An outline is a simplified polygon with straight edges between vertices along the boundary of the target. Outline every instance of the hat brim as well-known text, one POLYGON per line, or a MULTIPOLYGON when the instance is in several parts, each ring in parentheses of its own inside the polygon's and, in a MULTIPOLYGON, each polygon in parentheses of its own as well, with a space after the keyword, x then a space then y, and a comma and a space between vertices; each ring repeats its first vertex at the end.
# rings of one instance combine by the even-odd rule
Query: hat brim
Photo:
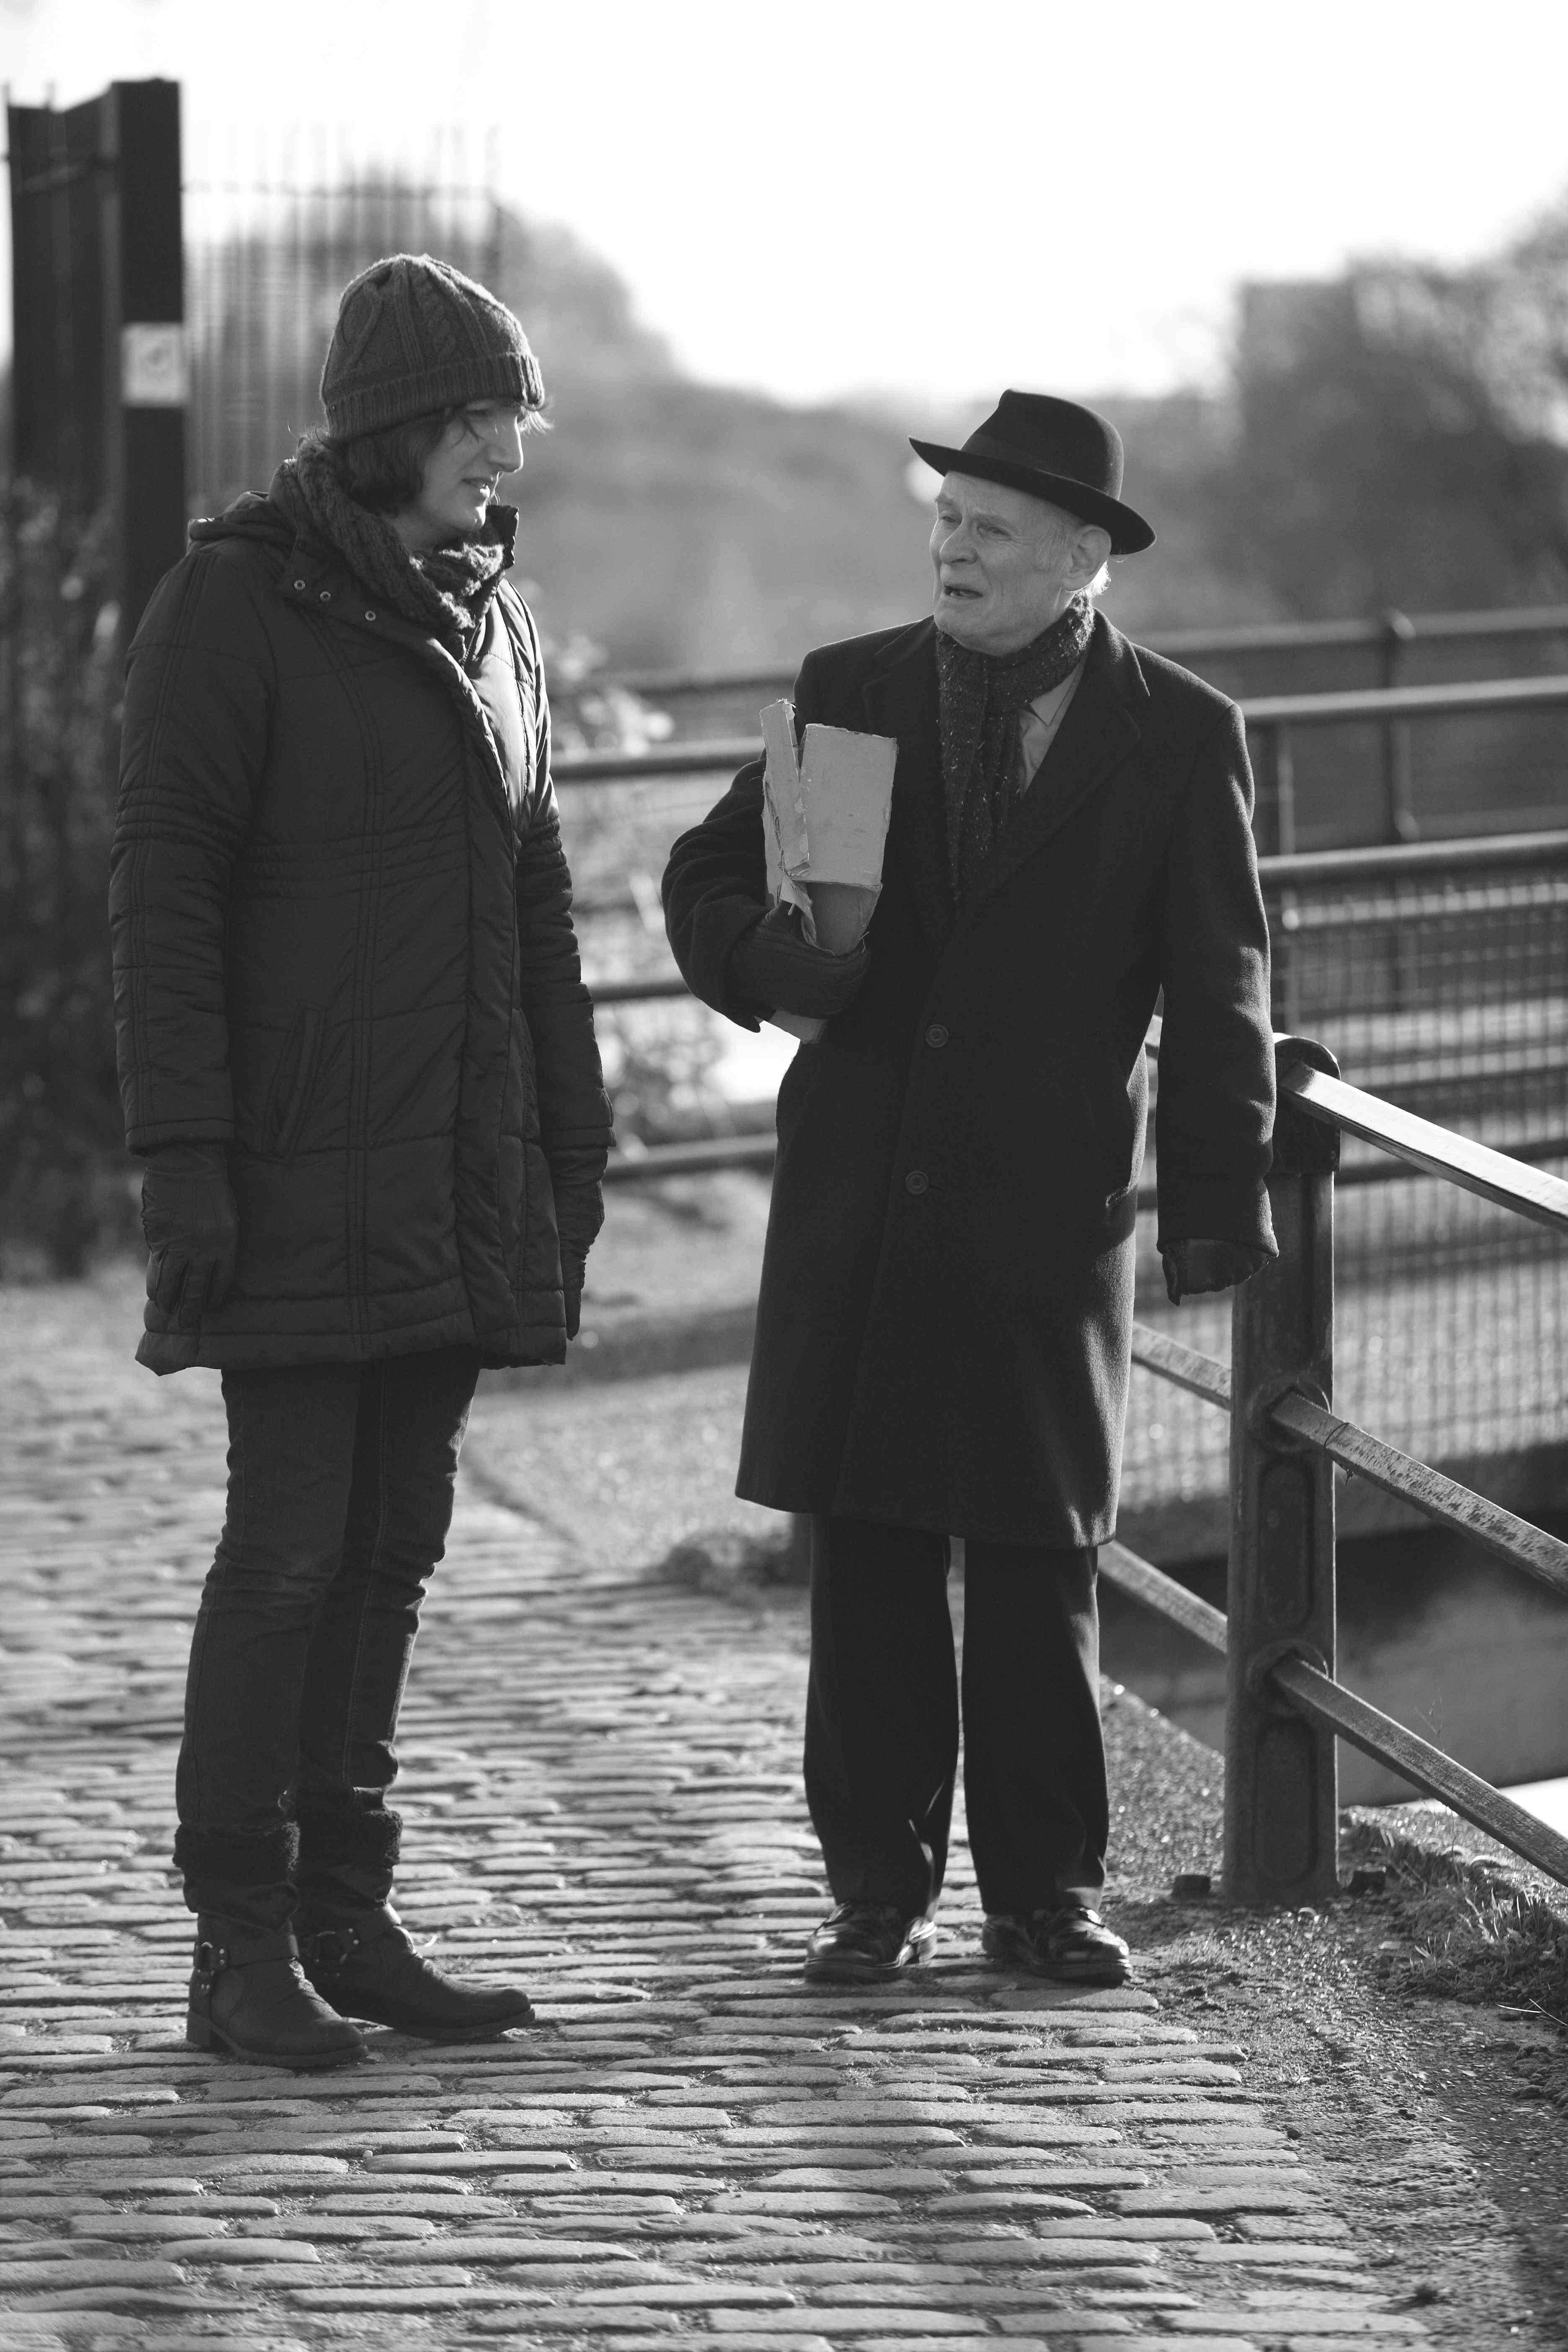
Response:
POLYGON ((1110 535, 1112 554, 1121 555, 1142 551, 1155 542, 1155 532, 1146 520, 1129 506, 1073 478, 1036 467, 1022 460, 1016 463, 971 451, 921 441, 910 436, 910 446, 923 461, 940 474, 957 472, 996 482, 1060 507, 1082 520, 1106 529, 1110 535))

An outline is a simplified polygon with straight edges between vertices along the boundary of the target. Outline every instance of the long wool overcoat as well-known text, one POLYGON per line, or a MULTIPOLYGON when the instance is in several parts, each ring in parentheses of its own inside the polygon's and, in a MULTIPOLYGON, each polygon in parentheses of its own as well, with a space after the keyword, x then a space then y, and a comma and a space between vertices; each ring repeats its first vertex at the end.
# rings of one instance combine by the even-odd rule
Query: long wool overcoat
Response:
MULTIPOLYGON (((1249 824, 1252 788, 1240 713, 1205 683, 1127 640, 1098 616, 1080 683, 1044 765, 1012 814, 973 894, 955 913, 946 850, 933 625, 929 621, 815 651, 795 688, 797 726, 817 721, 898 739, 883 891, 870 927, 870 970, 855 1004, 796 1053, 779 1090, 777 1159, 738 1485, 742 1496, 782 1510, 848 1517, 1037 1547, 1092 1546, 1113 1534, 1130 1358, 1135 1209, 1148 1101, 1142 1043, 1163 989, 1157 1142, 1161 1241, 1207 1237, 1272 1247, 1265 1192, 1274 1105, 1268 945, 1249 824)), ((700 998, 749 1026, 756 1021, 728 971, 731 950, 765 902, 761 762, 750 763, 710 816, 676 844, 664 886, 669 934, 681 969, 700 998)))
POLYGON ((598 1183, 611 1124, 578 957, 549 762, 548 715, 537 636, 525 604, 502 583, 480 656, 465 669, 437 639, 369 596, 332 547, 297 531, 271 501, 252 496, 193 532, 194 546, 156 591, 132 647, 110 898, 121 1087, 131 1150, 184 1141, 225 1144, 238 1211, 238 1263, 228 1300, 187 1330, 149 1303, 140 1360, 156 1370, 354 1361, 467 1344, 491 1365, 561 1361, 566 1346, 554 1189, 598 1183))

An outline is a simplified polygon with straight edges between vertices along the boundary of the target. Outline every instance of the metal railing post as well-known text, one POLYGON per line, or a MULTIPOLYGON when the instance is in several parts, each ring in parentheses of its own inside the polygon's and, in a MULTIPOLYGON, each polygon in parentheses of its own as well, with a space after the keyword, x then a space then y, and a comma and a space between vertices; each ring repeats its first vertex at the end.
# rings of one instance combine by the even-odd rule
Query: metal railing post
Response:
MULTIPOLYGON (((1234 1297, 1224 1885, 1228 1900, 1250 1905, 1317 1901, 1337 1891, 1337 1781, 1334 1736, 1297 1713, 1268 1687, 1268 1673, 1283 1656, 1299 1655, 1332 1675, 1335 1636, 1333 1467, 1326 1456, 1270 1424, 1269 1409, 1289 1389, 1328 1406, 1332 1402, 1332 1193, 1339 1135, 1305 1118, 1288 1096, 1281 1096, 1268 1192, 1280 1256, 1234 1297)), ((1293 1039, 1279 1046, 1280 1067, 1301 1060, 1337 1076, 1332 1055, 1315 1045, 1293 1039)))
MULTIPOLYGON (((1390 844, 1415 841, 1420 832, 1414 808, 1410 728, 1405 720, 1390 719, 1384 730, 1384 773, 1387 836, 1390 844)), ((1382 617, 1381 686, 1389 690, 1399 685, 1403 651, 1417 636, 1415 624, 1404 613, 1390 607, 1382 617)))

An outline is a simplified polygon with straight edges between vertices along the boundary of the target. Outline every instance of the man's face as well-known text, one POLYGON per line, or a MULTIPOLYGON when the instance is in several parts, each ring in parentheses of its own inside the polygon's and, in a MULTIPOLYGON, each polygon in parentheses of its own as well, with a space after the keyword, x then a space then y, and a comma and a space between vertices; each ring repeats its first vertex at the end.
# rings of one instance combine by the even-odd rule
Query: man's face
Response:
POLYGON ((514 403, 495 402, 471 404, 451 419, 426 462, 420 494, 399 521, 411 546, 426 548, 478 535, 502 478, 521 468, 523 406, 514 403))
POLYGON ((952 471, 944 478, 936 502, 931 550, 936 579, 933 612, 938 627, 964 647, 994 656, 1010 655, 1026 646, 1065 610, 1079 580, 1071 577, 1079 524, 1042 500, 1003 485, 952 471))

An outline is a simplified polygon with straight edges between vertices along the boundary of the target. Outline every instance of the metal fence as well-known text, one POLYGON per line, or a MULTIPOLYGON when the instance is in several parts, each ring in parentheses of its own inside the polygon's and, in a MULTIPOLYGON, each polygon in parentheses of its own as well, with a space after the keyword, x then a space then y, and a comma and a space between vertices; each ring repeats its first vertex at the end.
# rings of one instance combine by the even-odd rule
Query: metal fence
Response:
MULTIPOLYGON (((1436 615, 1406 624, 1411 645, 1447 665, 1446 676, 1363 687, 1333 676, 1287 694, 1278 682, 1301 647, 1357 647, 1374 635, 1378 624, 1307 624, 1199 636, 1184 633, 1156 637, 1153 646, 1238 697, 1246 712, 1258 788, 1257 828, 1260 847, 1278 852, 1449 837, 1553 823, 1568 803, 1568 762, 1561 713, 1568 702, 1568 607, 1547 607, 1487 614, 1436 615), (1509 675, 1484 675, 1489 656, 1508 655, 1509 675), (1466 668, 1484 673, 1456 681, 1451 668, 1460 646, 1466 668)), ((760 706, 791 689, 787 674, 760 671, 733 675, 631 674, 620 683, 667 715, 676 740, 657 751, 667 773, 679 756, 736 765, 753 743, 760 706)))
POLYGON ((426 152, 392 165, 356 157, 341 131, 300 127, 276 138, 236 128, 220 139, 195 140, 185 187, 186 311, 191 372, 187 471, 193 511, 216 512, 246 489, 264 489, 301 430, 320 421, 319 378, 342 288, 358 272, 389 251, 433 251, 483 281, 496 278, 500 212, 494 192, 493 137, 483 155, 458 131, 433 130, 426 152))
POLYGON ((1280 1258, 1234 1297, 1229 1365, 1147 1328, 1134 1328, 1134 1358, 1148 1375, 1228 1415, 1228 1596, 1223 1615, 1118 1542, 1101 1548, 1101 1572, 1128 1594, 1226 1656, 1225 1889, 1233 1901, 1310 1903, 1338 1892, 1337 1738, 1344 1738, 1567 1885, 1568 1842, 1445 1754, 1335 1681, 1336 1470, 1348 1471, 1436 1524, 1455 1529, 1568 1600, 1568 1547, 1356 1424, 1336 1395, 1335 1176, 1341 1136, 1352 1136, 1554 1238, 1568 1242, 1568 1181, 1497 1153, 1337 1079, 1331 1055, 1311 1041, 1277 1038, 1281 1107, 1269 1190, 1280 1258))
MULTIPOLYGON (((1568 832, 1500 840, 1260 861, 1275 950, 1275 1022, 1282 1032, 1330 1040, 1348 1078, 1390 1101, 1548 1170, 1568 1174, 1568 832)), ((1345 1149, 1337 1218, 1338 1381, 1348 1409, 1412 1454, 1448 1465, 1497 1499, 1535 1515, 1568 1503, 1568 1247, 1562 1237, 1352 1139, 1345 1149)), ((1208 1414, 1136 1373, 1123 1488, 1130 1522, 1169 1559, 1217 1554, 1225 1549, 1226 1437, 1208 1414)), ((1193 1301, 1169 1322, 1146 1211, 1139 1254, 1140 1314, 1219 1356, 1226 1351, 1229 1314, 1222 1302, 1193 1301)), ((1348 1528, 1367 1534, 1412 1524, 1398 1504, 1364 1487, 1345 1499, 1348 1528)))
MULTIPOLYGON (((1154 649, 1204 676, 1237 699, 1267 693, 1320 693, 1451 682, 1459 667, 1467 678, 1510 678, 1568 667, 1568 604, 1408 614, 1391 609, 1375 616, 1154 632, 1149 641, 1154 649)), ((625 671, 617 674, 625 687, 697 719, 706 709, 745 719, 753 706, 788 689, 789 673, 761 667, 747 672, 625 671)))

